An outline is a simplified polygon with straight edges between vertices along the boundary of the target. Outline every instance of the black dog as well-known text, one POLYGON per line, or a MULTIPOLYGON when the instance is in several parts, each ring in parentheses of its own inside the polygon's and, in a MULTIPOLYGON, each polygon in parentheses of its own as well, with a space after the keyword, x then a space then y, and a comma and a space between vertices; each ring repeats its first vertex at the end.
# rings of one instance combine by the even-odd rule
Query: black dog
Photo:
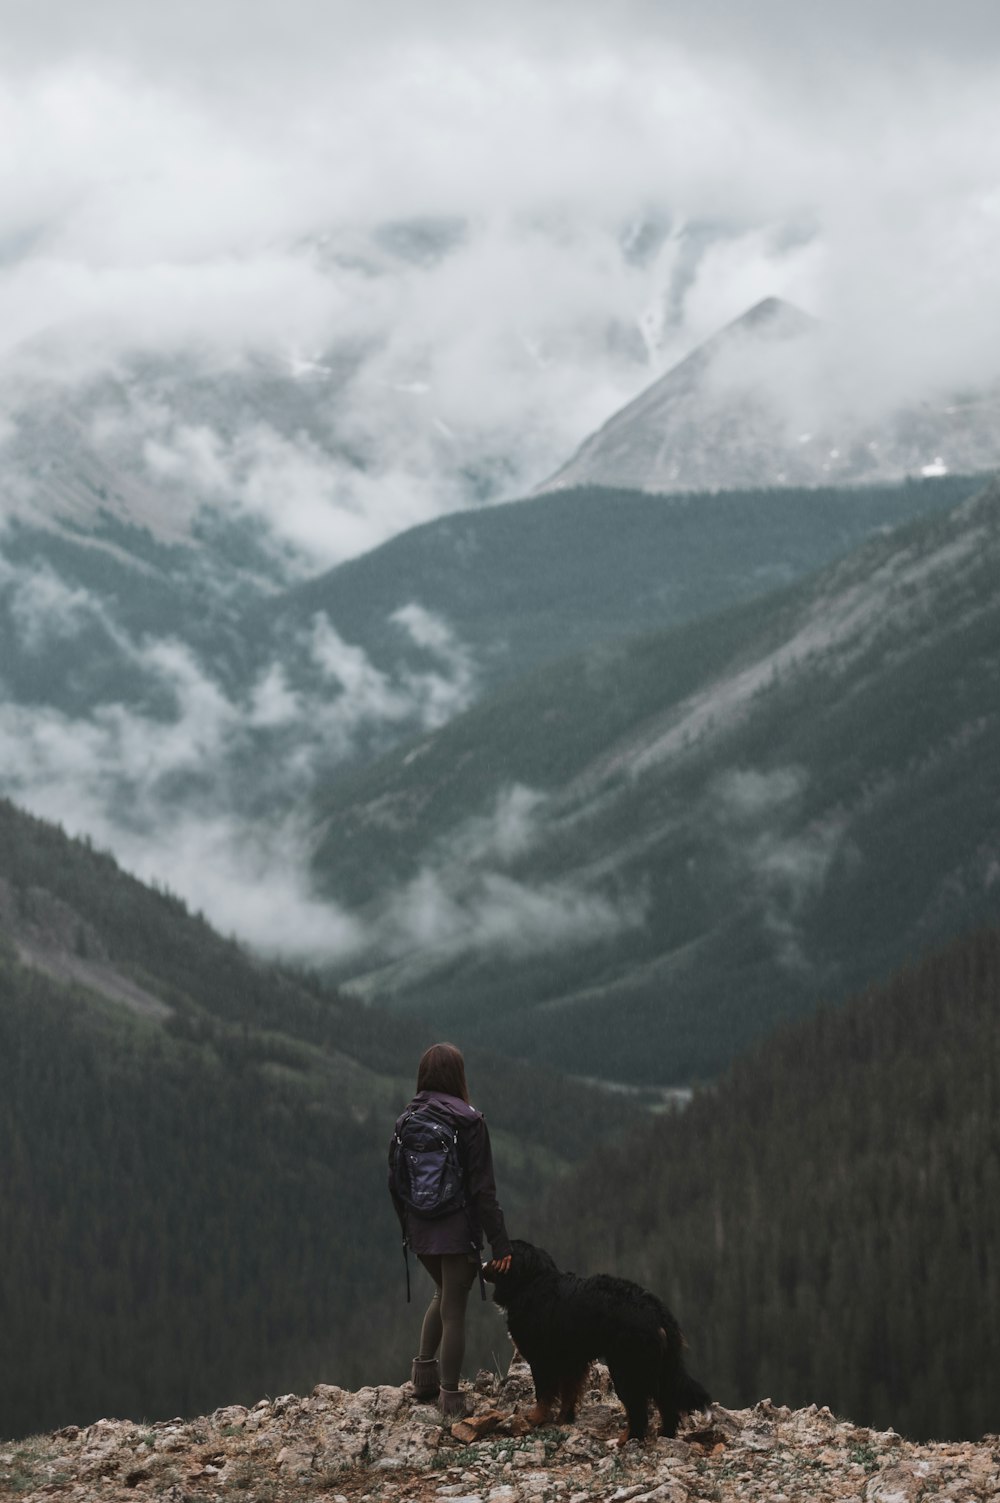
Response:
POLYGON ((681 1415, 711 1405, 709 1393, 685 1371, 682 1354, 683 1338, 675 1319, 657 1297, 629 1280, 605 1274, 584 1278, 559 1270, 548 1253, 528 1243, 514 1240, 510 1271, 499 1274, 491 1263, 483 1271, 494 1284, 494 1302, 506 1311, 509 1333, 530 1367, 537 1401, 527 1417, 534 1426, 546 1422, 557 1398, 560 1402, 558 1422, 571 1422, 588 1371, 595 1358, 606 1362, 614 1388, 626 1409, 627 1425, 618 1443, 647 1436, 650 1400, 659 1408, 662 1435, 674 1437, 681 1415))

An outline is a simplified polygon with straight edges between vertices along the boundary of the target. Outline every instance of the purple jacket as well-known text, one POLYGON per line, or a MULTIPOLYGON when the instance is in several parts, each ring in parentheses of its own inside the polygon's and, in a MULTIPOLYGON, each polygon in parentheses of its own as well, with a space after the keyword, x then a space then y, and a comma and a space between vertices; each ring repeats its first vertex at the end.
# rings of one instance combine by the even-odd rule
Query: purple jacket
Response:
MULTIPOLYGON (((488 1129, 483 1114, 457 1097, 425 1090, 417 1094, 405 1110, 427 1103, 459 1126, 459 1150, 466 1177, 467 1205, 460 1210, 439 1218, 427 1219, 410 1213, 393 1191, 392 1166, 395 1147, 395 1133, 389 1148, 389 1190, 408 1245, 417 1254, 481 1252, 484 1233, 496 1259, 506 1256, 511 1250, 502 1210, 498 1203, 488 1129)), ((405 1112, 395 1122, 398 1131, 405 1112)))

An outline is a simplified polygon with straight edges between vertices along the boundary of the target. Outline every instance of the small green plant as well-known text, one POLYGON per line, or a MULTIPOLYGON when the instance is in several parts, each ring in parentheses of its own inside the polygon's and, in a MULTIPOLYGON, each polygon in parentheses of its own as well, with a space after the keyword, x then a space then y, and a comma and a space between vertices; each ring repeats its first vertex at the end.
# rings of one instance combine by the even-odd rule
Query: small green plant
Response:
POLYGON ((438 1452, 434 1457, 431 1464, 435 1469, 446 1469, 464 1467, 482 1457, 482 1451, 470 1446, 467 1446, 457 1450, 450 1449, 438 1452))
POLYGON ((869 1443, 855 1443, 848 1449, 849 1460, 854 1464, 862 1466, 866 1472, 871 1473, 879 1468, 879 1457, 874 1448, 869 1443))
POLYGON ((532 1450, 540 1441, 543 1446, 547 1460, 559 1448, 566 1436, 566 1432, 552 1426, 544 1426, 523 1437, 496 1437, 471 1445, 456 1449, 449 1449, 438 1452, 432 1463, 433 1467, 440 1469, 460 1468, 485 1461, 501 1464, 512 1460, 515 1454, 532 1450))
POLYGON ((0 1493, 7 1491, 18 1494, 33 1490, 39 1482, 38 1468, 53 1455, 52 1449, 42 1437, 21 1443, 14 1449, 6 1467, 0 1464, 0 1493))

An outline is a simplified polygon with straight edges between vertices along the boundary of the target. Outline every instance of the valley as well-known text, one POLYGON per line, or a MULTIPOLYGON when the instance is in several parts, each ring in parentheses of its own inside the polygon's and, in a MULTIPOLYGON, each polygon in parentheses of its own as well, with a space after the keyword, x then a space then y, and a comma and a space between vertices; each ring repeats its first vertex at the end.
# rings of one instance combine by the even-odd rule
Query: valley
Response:
MULTIPOLYGON (((352 378, 253 362, 236 372, 136 360, 59 412, 40 400, 9 442, 0 536, 0 1213, 8 1242, 0 1298, 8 1340, 0 1377, 3 1432, 254 1402, 262 1391, 382 1382, 411 1357, 396 1229, 384 1190, 387 1125, 411 1092, 414 1063, 429 1039, 450 1035, 466 1050, 475 1099, 490 1117, 504 1207, 516 1231, 663 1289, 696 1326, 726 1402, 754 1403, 763 1387, 803 1404, 822 1379, 859 1420, 964 1434, 990 1423, 982 1379, 996 1355, 973 1334, 975 1299, 996 1300, 989 1245, 995 1129, 995 943, 1000 793, 1000 515, 991 408, 898 421, 894 449, 875 437, 853 467, 782 459, 787 431, 717 374, 718 359, 749 369, 812 333, 796 314, 749 312, 612 419, 533 496, 437 512, 325 568, 253 491, 247 430, 329 467, 352 463, 328 399, 352 378), (913 1312, 885 1296, 901 1251, 943 1309, 938 1378, 915 1377, 913 1312), (951 1298, 919 1211, 925 1191, 949 1257, 975 1296, 951 1298), (921 1102, 955 1151, 925 1141, 926 1180, 899 1135, 922 1142, 921 1102), (862 1266, 866 1303, 836 1342, 853 1259, 862 1266), (859 1137, 881 1145, 893 1193, 885 1197, 859 1137), (896 1356, 888 1366, 864 1344, 882 1316, 896 1356), (760 1291, 755 1326, 741 1315, 747 1287, 760 1291), (969 1407, 940 1400, 941 1372, 969 1407)), ((481 1328, 469 1362, 495 1366, 495 1329, 481 1328)))
MULTIPOLYGON (((0 1210, 5 1240, 0 1289, 6 1339, 0 1352, 0 1413, 5 1436, 102 1417, 200 1409, 218 1398, 338 1378, 357 1385, 409 1364, 405 1290, 397 1227, 386 1189, 386 1151, 392 1122, 412 1093, 416 1063, 428 1040, 427 1024, 360 1007, 307 973, 267 966, 215 932, 173 895, 144 888, 109 857, 0 801, 0 1210)), ((635 1119, 629 1102, 471 1047, 467 1057, 477 1101, 495 1123, 494 1152, 508 1216, 522 1218, 548 1179, 635 1119)), ((482 1330, 473 1360, 490 1361, 490 1331, 482 1330)))
POLYGON ((995 590, 1000 495, 994 485, 950 513, 875 539, 798 587, 671 632, 618 641, 543 670, 466 712, 439 732, 330 788, 314 868, 329 897, 363 919, 371 936, 367 969, 345 964, 338 973, 356 993, 399 1007, 422 1007, 443 1027, 456 1024, 531 1057, 656 1084, 711 1077, 748 1043, 789 1014, 844 995, 994 912, 996 765, 998 642, 995 590))
MULTIPOLYGON (((371 952, 369 913, 354 913, 351 880, 332 904, 312 859, 332 787, 372 769, 398 747, 420 759, 425 740, 479 705, 529 684, 533 673, 585 651, 614 658, 629 637, 698 621, 789 584, 889 528, 951 508, 978 488, 973 477, 948 477, 854 490, 781 490, 664 497, 600 490, 557 494, 450 516, 417 529, 316 579, 294 583, 289 566, 250 526, 203 520, 201 537, 168 543, 101 513, 87 529, 30 527, 13 519, 0 537, 0 789, 29 808, 111 848, 136 875, 180 891, 215 922, 266 952, 339 968, 371 952)), ((386 870, 386 903, 407 873, 386 870)))
MULTIPOLYGON (((191 358, 161 364, 135 355, 116 375, 80 385, 70 412, 58 413, 48 387, 26 388, 7 481, 0 549, 0 792, 110 850, 141 879, 166 886, 260 953, 311 966, 354 997, 548 1067, 666 1089, 710 1078, 781 1019, 844 995, 991 913, 996 833, 981 811, 994 807, 996 493, 981 476, 952 473, 876 483, 861 470, 817 486, 818 473, 775 474, 768 488, 649 493, 627 466, 619 472, 638 489, 575 484, 575 469, 532 498, 445 514, 311 578, 291 545, 233 499, 150 461, 150 412, 163 432, 233 434, 252 421, 329 446, 339 443, 328 385, 260 359, 216 371, 191 358)), ((761 374, 819 336, 817 325, 783 303, 755 306, 608 422, 622 453, 645 453, 639 429, 674 451, 679 424, 707 455, 721 451, 704 403, 748 442, 757 432, 736 389, 712 375, 721 360, 761 374)), ((981 467, 987 450, 953 451, 981 467)))

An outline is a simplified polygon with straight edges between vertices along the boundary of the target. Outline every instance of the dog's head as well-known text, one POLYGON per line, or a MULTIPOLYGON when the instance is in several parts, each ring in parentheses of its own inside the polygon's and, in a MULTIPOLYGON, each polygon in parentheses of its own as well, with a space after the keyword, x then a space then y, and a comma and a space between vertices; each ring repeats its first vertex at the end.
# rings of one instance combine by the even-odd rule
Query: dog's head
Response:
POLYGON ((505 1309, 522 1292, 541 1279, 558 1275, 557 1265, 547 1252, 527 1242, 515 1239, 510 1246, 512 1250, 510 1267, 506 1273, 497 1272, 496 1262, 487 1263, 483 1269, 484 1277, 494 1284, 494 1302, 505 1309))

